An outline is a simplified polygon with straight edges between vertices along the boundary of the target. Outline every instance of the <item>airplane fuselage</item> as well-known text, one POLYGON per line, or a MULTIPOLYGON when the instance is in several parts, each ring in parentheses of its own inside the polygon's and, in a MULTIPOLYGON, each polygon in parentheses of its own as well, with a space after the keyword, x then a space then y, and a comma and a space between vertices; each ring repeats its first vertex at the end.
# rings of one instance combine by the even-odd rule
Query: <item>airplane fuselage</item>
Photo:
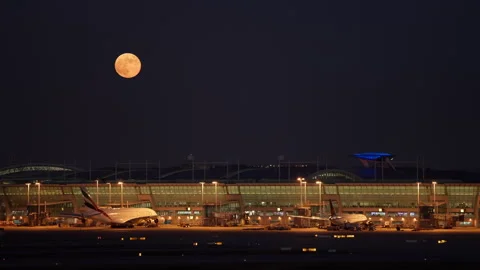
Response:
POLYGON ((361 214, 342 214, 330 217, 330 220, 332 225, 341 226, 345 224, 345 223, 356 224, 360 224, 365 223, 369 220, 368 219, 365 215, 361 214))
POLYGON ((81 212, 93 220, 106 224, 123 224, 129 222, 133 222, 142 219, 149 219, 147 218, 155 219, 159 216, 157 214, 154 210, 147 208, 117 208, 119 209, 111 208, 106 208, 100 209, 109 216, 104 216, 101 212, 91 209, 85 208, 87 209, 80 209, 81 212))

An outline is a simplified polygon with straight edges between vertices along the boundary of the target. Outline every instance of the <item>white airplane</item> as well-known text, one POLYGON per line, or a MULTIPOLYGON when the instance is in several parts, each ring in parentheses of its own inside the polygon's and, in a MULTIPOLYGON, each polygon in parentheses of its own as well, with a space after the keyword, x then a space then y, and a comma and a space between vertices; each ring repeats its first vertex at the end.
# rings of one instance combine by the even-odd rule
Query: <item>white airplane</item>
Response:
POLYGON ((81 218, 83 223, 85 223, 85 219, 88 218, 98 222, 110 225, 113 227, 132 227, 137 224, 144 223, 158 224, 158 216, 156 212, 149 208, 99 208, 84 187, 81 187, 81 190, 86 208, 81 208, 79 214, 75 213, 63 213, 59 216, 81 218))
POLYGON ((315 220, 330 220, 331 226, 340 227, 346 229, 359 229, 363 226, 364 227, 372 226, 367 217, 363 214, 347 214, 343 213, 337 215, 335 210, 333 206, 332 200, 329 200, 330 206, 331 215, 327 218, 314 216, 310 217, 300 216, 290 216, 292 217, 303 218, 315 220))
POLYGON ((363 214, 348 214, 342 213, 337 215, 332 202, 333 201, 329 200, 331 212, 331 216, 329 217, 330 221, 333 226, 343 226, 346 228, 354 226, 356 227, 369 224, 368 218, 363 214))

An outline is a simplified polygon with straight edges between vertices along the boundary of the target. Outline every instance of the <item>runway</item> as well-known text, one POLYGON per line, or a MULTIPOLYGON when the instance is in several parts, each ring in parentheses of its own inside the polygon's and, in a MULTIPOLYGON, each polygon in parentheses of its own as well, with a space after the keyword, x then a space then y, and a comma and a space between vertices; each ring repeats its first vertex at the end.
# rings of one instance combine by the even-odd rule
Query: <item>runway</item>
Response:
POLYGON ((121 229, 101 228, 27 228, 5 227, 0 269, 39 266, 70 268, 99 266, 117 269, 133 265, 194 266, 200 263, 230 269, 247 264, 274 264, 276 269, 293 268, 306 264, 330 263, 334 262, 351 263, 366 263, 370 269, 386 262, 407 262, 421 264, 456 262, 470 263, 480 261, 476 247, 480 241, 480 230, 440 230, 419 232, 383 230, 372 232, 329 232, 316 229, 294 229, 290 231, 267 231, 245 230, 241 228, 218 228, 212 227, 186 228, 172 227, 121 229))

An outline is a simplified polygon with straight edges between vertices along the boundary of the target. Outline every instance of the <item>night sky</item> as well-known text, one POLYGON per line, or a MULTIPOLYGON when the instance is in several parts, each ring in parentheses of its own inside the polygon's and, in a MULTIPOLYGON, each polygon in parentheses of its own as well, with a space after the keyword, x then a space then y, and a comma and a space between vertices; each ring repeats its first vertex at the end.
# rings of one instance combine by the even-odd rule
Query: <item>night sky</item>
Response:
POLYGON ((0 134, 2 141, 0 164, 31 162, 81 163, 91 159, 95 166, 113 165, 115 161, 161 160, 162 164, 173 165, 183 162, 191 152, 197 160, 218 161, 240 159, 242 163, 275 163, 279 154, 292 161, 314 160, 319 156, 340 167, 360 163, 347 156, 356 152, 379 151, 396 154, 398 160, 415 160, 417 155, 424 155, 426 164, 435 168, 477 169, 480 133, 477 91, 479 87, 479 1, 473 1, 213 1, 64 1, 26 1, 14 0, 0 3, 0 27, 2 56, 1 113, 2 128, 0 134), (117 75, 113 65, 116 57, 125 52, 135 53, 142 60, 142 71, 133 79, 125 79, 117 75))

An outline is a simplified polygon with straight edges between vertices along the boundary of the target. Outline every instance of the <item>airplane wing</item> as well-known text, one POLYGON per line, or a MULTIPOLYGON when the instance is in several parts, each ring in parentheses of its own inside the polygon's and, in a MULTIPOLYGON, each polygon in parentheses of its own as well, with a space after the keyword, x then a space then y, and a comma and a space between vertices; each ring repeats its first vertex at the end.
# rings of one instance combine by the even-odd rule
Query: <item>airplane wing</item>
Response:
POLYGON ((100 212, 86 213, 82 214, 74 213, 67 213, 63 212, 58 215, 59 217, 76 218, 89 218, 93 216, 101 214, 100 212))
POLYGON ((305 216, 301 216, 289 215, 289 217, 298 218, 308 219, 315 220, 329 220, 329 218, 320 217, 314 216, 309 217, 305 216))
POLYGON ((84 217, 80 214, 74 213, 61 213, 57 216, 61 217, 72 218, 82 218, 84 217))

